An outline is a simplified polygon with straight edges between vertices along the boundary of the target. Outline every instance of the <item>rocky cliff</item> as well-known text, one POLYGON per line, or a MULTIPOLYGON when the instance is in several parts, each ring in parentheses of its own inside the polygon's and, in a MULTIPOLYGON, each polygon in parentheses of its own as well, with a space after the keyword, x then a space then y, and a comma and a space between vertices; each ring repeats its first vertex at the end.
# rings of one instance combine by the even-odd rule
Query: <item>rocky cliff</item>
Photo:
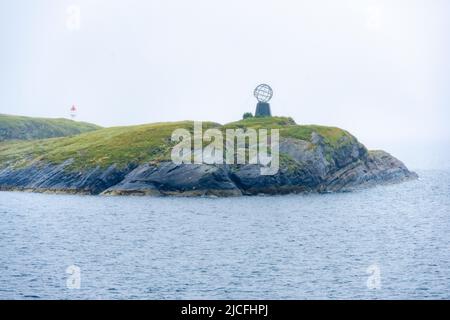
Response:
POLYGON ((348 191, 380 184, 396 183, 416 178, 416 174, 408 170, 402 162, 383 151, 369 151, 350 134, 337 128, 314 126, 298 126, 290 118, 271 118, 264 120, 246 120, 222 126, 211 122, 205 125, 219 128, 264 127, 279 128, 281 133, 280 146, 280 170, 274 176, 262 176, 258 165, 236 165, 174 164, 167 155, 171 147, 170 134, 174 128, 181 126, 192 129, 190 122, 104 129, 74 137, 42 140, 30 142, 0 144, 0 190, 17 190, 43 192, 119 195, 135 195, 226 196, 312 192, 329 192, 348 191))

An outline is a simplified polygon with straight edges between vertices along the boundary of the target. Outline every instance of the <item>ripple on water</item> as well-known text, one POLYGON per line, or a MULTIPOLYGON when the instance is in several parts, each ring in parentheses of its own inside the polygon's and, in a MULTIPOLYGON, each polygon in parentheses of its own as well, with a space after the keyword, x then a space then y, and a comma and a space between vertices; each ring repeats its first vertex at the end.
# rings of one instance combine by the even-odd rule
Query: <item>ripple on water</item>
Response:
POLYGON ((112 299, 121 298, 144 299, 265 299, 351 299, 387 299, 410 298, 450 299, 450 293, 450 172, 420 172, 420 180, 392 186, 379 187, 354 193, 208 199, 71 196, 0 192, 0 212, 2 216, 0 227, 0 298, 49 299, 112 299), (67 290, 67 266, 80 266, 81 289, 67 290), (369 267, 379 272, 379 289, 369 289, 367 285, 370 276, 369 267))

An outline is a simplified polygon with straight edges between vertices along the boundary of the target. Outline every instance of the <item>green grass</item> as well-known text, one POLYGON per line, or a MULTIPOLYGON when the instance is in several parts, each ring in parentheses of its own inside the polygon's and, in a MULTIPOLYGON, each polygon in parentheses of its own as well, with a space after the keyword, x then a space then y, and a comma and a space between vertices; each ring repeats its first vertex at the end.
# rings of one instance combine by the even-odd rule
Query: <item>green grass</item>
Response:
POLYGON ((355 139, 352 135, 346 131, 336 127, 332 127, 313 125, 297 125, 292 118, 284 117, 265 117, 261 118, 250 118, 224 125, 225 128, 250 128, 259 129, 263 128, 272 129, 279 129, 282 137, 299 139, 300 140, 311 141, 311 133, 315 132, 323 137, 325 142, 329 144, 332 147, 338 147, 341 142, 343 137, 347 137, 351 139, 355 139))
MULTIPOLYGON (((106 128, 69 137, 55 138, 32 141, 18 142, 6 142, 0 143, 0 167, 4 167, 11 163, 17 166, 23 166, 35 161, 41 161, 53 163, 61 163, 68 159, 75 159, 72 168, 81 170, 98 166, 107 167, 113 164, 120 166, 125 166, 131 163, 139 164, 154 161, 169 160, 171 150, 175 143, 171 142, 171 135, 175 129, 184 128, 193 133, 193 121, 188 121, 168 123, 158 123, 134 126, 106 128)), ((311 132, 316 132, 324 137, 325 141, 332 146, 338 145, 343 136, 352 136, 344 130, 336 128, 308 125, 309 126, 296 125, 291 118, 273 117, 275 118, 253 118, 227 124, 223 126, 212 122, 203 122, 204 129, 215 127, 223 130, 231 128, 279 128, 281 136, 311 141, 311 132)))
POLYGON ((350 138, 350 140, 356 139, 350 134, 346 131, 336 127, 330 127, 314 125, 306 125, 300 126, 296 126, 286 127, 281 129, 280 132, 281 136, 299 139, 309 141, 313 132, 317 133, 323 137, 325 142, 326 143, 333 147, 338 147, 344 137, 350 138))
MULTIPOLYGON (((104 167, 114 164, 124 166, 130 163, 142 163, 152 161, 170 160, 170 150, 175 143, 171 142, 171 136, 174 129, 183 128, 193 132, 193 122, 189 121, 170 123, 158 123, 136 126, 107 128, 70 137, 48 139, 23 142, 8 142, 0 143, 0 166, 13 162, 19 165, 33 161, 40 160, 52 163, 61 163, 68 159, 74 159, 73 167, 77 169, 88 168, 97 166, 104 167)), ((210 122, 203 125, 205 129, 218 125, 210 122)))
POLYGON ((234 122, 224 125, 225 128, 229 128, 233 129, 240 128, 251 128, 258 129, 263 128, 267 129, 274 128, 282 128, 288 126, 292 126, 296 125, 295 121, 291 118, 287 117, 252 117, 254 118, 249 118, 234 122))
POLYGON ((24 140, 43 139, 47 138, 69 136, 100 129, 100 127, 93 124, 82 122, 78 122, 66 119, 53 119, 6 115, 0 114, 0 141, 15 140, 24 140))

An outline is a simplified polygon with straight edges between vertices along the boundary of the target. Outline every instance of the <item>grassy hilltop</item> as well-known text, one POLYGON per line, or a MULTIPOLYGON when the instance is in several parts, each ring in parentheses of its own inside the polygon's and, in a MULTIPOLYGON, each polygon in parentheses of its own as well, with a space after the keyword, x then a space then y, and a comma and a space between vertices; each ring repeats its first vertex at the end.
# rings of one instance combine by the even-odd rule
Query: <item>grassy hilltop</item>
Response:
POLYGON ((0 141, 13 140, 29 140, 68 136, 74 135, 99 129, 101 128, 97 125, 81 122, 77 122, 66 119, 58 119, 38 118, 0 114, 0 141))
MULTIPOLYGON (((19 166, 25 166, 35 161, 42 161, 57 164, 61 163, 68 159, 74 159, 73 169, 87 169, 98 166, 104 168, 113 164, 124 166, 130 163, 140 164, 151 161, 158 161, 169 160, 171 149, 174 145, 171 141, 171 134, 175 129, 184 128, 193 131, 193 121, 184 121, 182 122, 157 123, 134 126, 115 127, 101 129, 69 137, 53 138, 34 141, 10 142, 0 143, 0 168, 12 164, 19 166)), ((236 128, 279 128, 281 137, 289 137, 309 141, 313 132, 318 133, 324 138, 324 142, 332 147, 336 147, 344 136, 354 139, 349 133, 338 128, 312 125, 297 125, 292 118, 280 117, 272 117, 268 118, 251 118, 223 125, 211 122, 203 122, 204 129, 215 127, 222 130, 236 128)))
POLYGON ((281 137, 280 146, 280 165, 272 175, 263 175, 259 165, 232 165, 228 166, 201 164, 192 165, 172 163, 170 155, 173 147, 177 142, 171 142, 172 132, 182 128, 194 132, 194 121, 187 121, 106 128, 71 136, 27 141, 0 141, 0 190, 61 193, 118 195, 181 196, 231 196, 312 192, 329 192, 348 191, 380 184, 396 183, 417 178, 416 174, 408 170, 402 162, 383 151, 370 152, 349 133, 339 128, 313 125, 297 125, 291 118, 281 117, 251 118, 223 125, 211 122, 203 122, 203 129, 216 128, 222 131, 225 138, 227 129, 247 128, 262 129, 279 129, 281 137))

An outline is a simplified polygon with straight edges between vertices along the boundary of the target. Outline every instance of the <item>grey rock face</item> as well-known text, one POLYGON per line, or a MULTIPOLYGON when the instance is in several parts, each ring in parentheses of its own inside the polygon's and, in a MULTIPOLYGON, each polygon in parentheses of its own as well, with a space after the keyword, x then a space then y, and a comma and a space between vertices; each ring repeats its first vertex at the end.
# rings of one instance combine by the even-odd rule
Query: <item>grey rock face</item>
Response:
POLYGON ((110 186, 121 182, 130 168, 119 170, 114 165, 104 170, 98 168, 85 172, 77 172, 67 169, 70 165, 72 161, 69 160, 59 165, 54 165, 42 163, 38 163, 22 168, 7 167, 6 169, 0 170, 0 190, 25 190, 47 192, 76 193, 89 194, 98 194, 110 186))
POLYGON ((240 191, 230 179, 226 166, 220 166, 188 164, 177 165, 170 162, 165 162, 155 165, 144 164, 132 171, 119 183, 105 190, 102 194, 143 194, 166 195, 205 195, 230 196, 241 195, 240 191))
POLYGON ((110 167, 106 169, 97 168, 87 171, 79 172, 71 170, 71 160, 58 165, 43 163, 37 163, 24 167, 9 166, 0 171, 0 190, 27 190, 39 192, 53 192, 116 195, 148 195, 161 196, 168 195, 191 196, 228 196, 309 192, 329 192, 348 191, 380 184, 395 183, 417 178, 416 174, 408 170, 402 162, 383 151, 369 151, 355 139, 344 137, 333 147, 329 146, 320 135, 312 134, 311 142, 290 138, 280 140, 280 171, 274 176, 261 176, 259 165, 225 165, 187 164, 177 165, 171 162, 151 163, 139 165, 130 165, 125 168, 110 167))

